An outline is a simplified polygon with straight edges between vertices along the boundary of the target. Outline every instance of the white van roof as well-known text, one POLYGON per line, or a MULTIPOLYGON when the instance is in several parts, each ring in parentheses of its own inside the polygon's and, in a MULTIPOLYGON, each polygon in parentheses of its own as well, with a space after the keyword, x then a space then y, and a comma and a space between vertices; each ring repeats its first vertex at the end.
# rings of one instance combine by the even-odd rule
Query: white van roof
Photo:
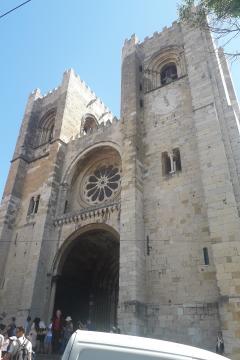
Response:
POLYGON ((181 355, 190 357, 195 359, 218 360, 226 360, 227 358, 205 350, 198 348, 190 346, 172 342, 141 337, 119 334, 108 333, 91 331, 77 330, 72 336, 72 340, 79 342, 84 343, 115 346, 126 347, 142 350, 158 351, 174 355, 181 355))

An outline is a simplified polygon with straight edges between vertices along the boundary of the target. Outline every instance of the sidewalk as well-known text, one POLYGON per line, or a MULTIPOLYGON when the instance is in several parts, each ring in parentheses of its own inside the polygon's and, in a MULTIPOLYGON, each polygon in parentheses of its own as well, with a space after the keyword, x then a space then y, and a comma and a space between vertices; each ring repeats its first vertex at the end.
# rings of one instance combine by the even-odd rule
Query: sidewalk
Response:
POLYGON ((45 354, 36 354, 35 359, 36 360, 59 360, 61 359, 61 355, 54 355, 56 354, 52 355, 54 354, 49 355, 45 354))

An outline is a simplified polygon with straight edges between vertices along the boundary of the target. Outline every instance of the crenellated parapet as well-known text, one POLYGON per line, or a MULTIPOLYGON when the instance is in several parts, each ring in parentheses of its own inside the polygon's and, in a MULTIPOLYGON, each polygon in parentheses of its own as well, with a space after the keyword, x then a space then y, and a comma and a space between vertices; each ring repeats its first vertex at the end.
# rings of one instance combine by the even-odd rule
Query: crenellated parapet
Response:
POLYGON ((101 122, 98 127, 91 129, 92 130, 88 132, 83 134, 82 135, 80 131, 73 139, 71 139, 72 141, 80 139, 88 139, 88 142, 91 137, 99 135, 104 133, 114 132, 121 122, 121 119, 119 119, 116 117, 114 117, 112 121, 108 120, 105 122, 101 122))
POLYGON ((71 86, 78 86, 80 93, 81 91, 88 100, 86 105, 89 109, 95 103, 99 104, 102 107, 103 113, 108 113, 112 115, 111 111, 104 103, 87 84, 84 80, 82 80, 78 74, 72 69, 67 69, 63 74, 63 78, 61 84, 53 89, 49 90, 46 94, 41 94, 41 90, 37 88, 37 89, 33 90, 29 97, 29 101, 32 102, 37 101, 42 102, 46 101, 53 102, 61 93, 65 92, 68 88, 70 83, 71 86))
POLYGON ((122 56, 123 58, 130 54, 134 49, 138 48, 140 50, 145 48, 143 47, 153 46, 155 41, 160 42, 161 42, 165 39, 171 38, 172 34, 174 34, 177 30, 179 33, 180 29, 180 23, 176 21, 174 21, 171 26, 167 27, 163 27, 162 31, 158 32, 154 32, 151 36, 146 36, 142 42, 141 43, 135 34, 132 35, 130 39, 125 39, 124 45, 122 51, 122 56))
POLYGON ((167 27, 168 26, 163 27, 162 31, 157 32, 159 31, 154 32, 151 36, 146 36, 143 41, 143 42, 140 43, 139 46, 143 46, 148 42, 153 40, 154 42, 157 38, 157 40, 160 40, 164 38, 164 37, 168 37, 171 33, 172 32, 176 31, 176 29, 178 29, 180 25, 180 23, 176 21, 175 21, 173 22, 172 22, 171 26, 167 27))

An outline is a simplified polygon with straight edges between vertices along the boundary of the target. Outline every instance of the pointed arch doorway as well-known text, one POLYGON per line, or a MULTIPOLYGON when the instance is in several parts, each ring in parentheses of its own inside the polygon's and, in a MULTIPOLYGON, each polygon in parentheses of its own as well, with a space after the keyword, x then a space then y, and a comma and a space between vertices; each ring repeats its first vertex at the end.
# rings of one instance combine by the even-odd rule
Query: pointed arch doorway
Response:
POLYGON ((96 226, 96 228, 92 227, 81 233, 75 235, 74 239, 69 242, 61 252, 58 263, 57 278, 54 311, 60 308, 64 316, 71 316, 75 324, 79 321, 86 322, 89 318, 97 330, 104 331, 109 331, 113 325, 117 324, 117 312, 119 285, 119 237, 116 231, 111 228, 107 227, 96 226))

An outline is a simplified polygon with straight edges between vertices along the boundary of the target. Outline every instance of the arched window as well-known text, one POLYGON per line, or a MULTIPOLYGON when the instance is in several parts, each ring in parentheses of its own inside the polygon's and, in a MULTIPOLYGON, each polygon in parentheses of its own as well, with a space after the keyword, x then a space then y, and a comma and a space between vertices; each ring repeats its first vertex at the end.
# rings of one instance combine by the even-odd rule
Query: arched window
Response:
POLYGON ((31 197, 29 204, 27 215, 27 216, 36 214, 38 211, 39 204, 40 200, 40 195, 38 195, 34 197, 31 197))
POLYGON ((50 142, 53 138, 54 132, 54 128, 56 111, 54 110, 53 110, 49 112, 41 119, 38 129, 38 138, 37 145, 39 146, 50 142))
POLYGON ((178 148, 176 148, 171 151, 173 152, 163 152, 162 155, 162 174, 165 176, 172 175, 176 173, 177 172, 181 172, 182 170, 181 162, 180 151, 178 148))
POLYGON ((91 115, 88 116, 87 115, 83 121, 81 128, 81 133, 86 134, 90 133, 94 130, 98 128, 98 123, 95 117, 91 115))
POLYGON ((177 68, 175 63, 169 63, 162 68, 160 72, 160 77, 161 85, 164 85, 176 80, 178 77, 177 72, 177 68))

